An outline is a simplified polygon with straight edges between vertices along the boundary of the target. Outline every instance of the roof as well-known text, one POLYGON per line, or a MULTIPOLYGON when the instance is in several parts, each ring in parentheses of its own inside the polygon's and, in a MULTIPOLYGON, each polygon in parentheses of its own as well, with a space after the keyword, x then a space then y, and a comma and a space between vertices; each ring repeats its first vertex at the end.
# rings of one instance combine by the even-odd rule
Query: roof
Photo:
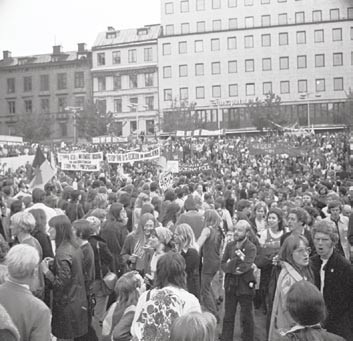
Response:
POLYGON ((92 48, 104 46, 133 43, 146 41, 153 40, 157 40, 160 30, 160 24, 154 25, 147 25, 139 28, 119 30, 115 30, 113 29, 99 33, 94 43, 92 48), (144 35, 143 32, 145 29, 146 33, 144 35))

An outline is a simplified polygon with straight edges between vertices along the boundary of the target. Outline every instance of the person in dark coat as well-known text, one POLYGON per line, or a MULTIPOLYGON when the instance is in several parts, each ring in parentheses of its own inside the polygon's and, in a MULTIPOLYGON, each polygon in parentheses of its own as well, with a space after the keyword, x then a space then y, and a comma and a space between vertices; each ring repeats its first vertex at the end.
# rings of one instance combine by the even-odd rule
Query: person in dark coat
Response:
POLYGON ((70 220, 66 215, 60 215, 50 219, 49 224, 50 225, 49 234, 52 240, 55 240, 56 252, 52 268, 50 265, 51 262, 49 258, 42 261, 41 266, 43 272, 50 281, 53 287, 52 328, 53 335, 60 339, 73 339, 85 335, 88 330, 88 322, 87 311, 88 307, 83 268, 83 254, 81 249, 75 241, 70 220))
POLYGON ((66 215, 68 216, 71 222, 83 218, 84 214, 85 214, 82 206, 80 203, 81 194, 79 190, 73 190, 70 195, 70 201, 67 206, 65 210, 66 215))
POLYGON ((312 233, 317 254, 311 258, 311 266, 314 274, 315 284, 323 294, 328 313, 328 315, 324 323, 324 327, 330 332, 341 336, 348 340, 353 340, 353 271, 349 262, 335 249, 335 245, 338 241, 338 237, 334 224, 329 221, 321 220, 314 225, 312 233))

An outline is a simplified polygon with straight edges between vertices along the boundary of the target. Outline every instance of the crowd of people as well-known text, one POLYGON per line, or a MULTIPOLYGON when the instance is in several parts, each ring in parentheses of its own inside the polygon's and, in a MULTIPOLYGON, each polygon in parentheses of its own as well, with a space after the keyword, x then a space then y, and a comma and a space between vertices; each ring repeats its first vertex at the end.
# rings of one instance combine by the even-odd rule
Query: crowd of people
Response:
MULTIPOLYGON (((228 138, 171 138, 160 143, 163 156, 171 160, 177 154, 180 165, 207 165, 207 167, 184 167, 185 172, 174 173, 168 188, 160 185, 162 171, 160 162, 147 161, 124 164, 124 173, 110 165, 98 173, 59 172, 44 188, 30 189, 28 185, 31 174, 29 167, 1 178, 0 271, 0 340, 56 340, 173 341, 232 341, 237 334, 243 341, 310 340, 353 340, 353 248, 353 215, 351 211, 353 196, 353 185, 348 176, 348 137, 343 133, 308 136, 280 135, 228 138), (252 153, 251 146, 256 144, 279 144, 288 148, 288 154, 252 153), (260 314, 265 322, 261 335, 256 335, 256 319, 260 314), (305 153, 291 155, 291 148, 302 149, 305 153), (240 323, 235 322, 238 309, 240 323)), ((103 145, 87 147, 87 151, 109 151, 118 149, 103 145)), ((144 150, 151 148, 146 141, 133 141, 144 150)), ((77 149, 65 146, 66 151, 77 149)))

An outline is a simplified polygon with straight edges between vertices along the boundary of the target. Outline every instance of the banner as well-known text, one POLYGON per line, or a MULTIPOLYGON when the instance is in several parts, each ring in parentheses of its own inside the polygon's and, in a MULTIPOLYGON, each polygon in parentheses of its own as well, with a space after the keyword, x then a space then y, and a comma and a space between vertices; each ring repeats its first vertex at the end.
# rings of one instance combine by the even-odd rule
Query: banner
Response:
POLYGON ((106 154, 106 156, 108 163, 124 163, 140 161, 148 160, 157 159, 160 157, 160 147, 159 147, 152 150, 145 152, 139 152, 131 151, 127 153, 115 154, 106 154))
POLYGON ((307 155, 307 151, 301 148, 288 146, 278 143, 254 143, 250 145, 248 145, 249 153, 253 155, 279 155, 286 154, 293 157, 297 156, 301 156, 303 157, 307 155))
POLYGON ((180 173, 199 172, 211 170, 209 164, 205 163, 206 164, 180 164, 179 167, 179 173, 180 173))
POLYGON ((93 144, 114 143, 126 143, 128 142, 128 138, 126 137, 106 136, 101 136, 99 137, 94 137, 92 138, 92 142, 93 144))
POLYGON ((74 152, 72 153, 58 153, 58 161, 61 165, 61 170, 78 171, 82 171, 95 172, 100 171, 100 165, 103 160, 103 153, 101 152, 92 153, 80 152, 74 152))
POLYGON ((179 161, 177 160, 168 160, 166 163, 166 171, 169 171, 173 173, 179 173, 179 161))
POLYGON ((173 174, 170 172, 169 171, 161 173, 159 181, 159 185, 162 190, 165 191, 169 188, 172 188, 173 184, 173 174))

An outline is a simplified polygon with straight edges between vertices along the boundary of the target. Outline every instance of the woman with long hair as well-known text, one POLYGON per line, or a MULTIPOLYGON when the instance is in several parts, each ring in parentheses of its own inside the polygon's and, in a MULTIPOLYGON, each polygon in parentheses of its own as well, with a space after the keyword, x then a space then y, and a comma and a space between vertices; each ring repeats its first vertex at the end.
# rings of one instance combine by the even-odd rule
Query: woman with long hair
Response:
POLYGON ((255 230, 257 235, 259 236, 266 228, 266 222, 267 210, 267 205, 263 202, 259 201, 254 207, 250 221, 255 230))
POLYGON ((64 340, 77 338, 86 334, 88 330, 87 303, 84 276, 82 267, 83 261, 82 249, 78 246, 75 240, 70 220, 66 215, 59 215, 50 219, 49 224, 50 227, 49 232, 51 239, 55 241, 56 251, 54 261, 48 258, 42 261, 41 266, 43 272, 51 283, 53 289, 52 318, 52 333, 59 340, 64 340))
POLYGON ((215 295, 211 286, 211 283, 216 274, 220 270, 221 256, 221 252, 222 246, 225 236, 224 230, 221 227, 221 219, 216 210, 205 210, 204 219, 204 227, 197 243, 202 254, 201 286, 200 294, 201 302, 204 308, 211 312, 218 319, 219 319, 215 295))
POLYGON ((162 226, 166 227, 171 230, 173 230, 178 217, 181 210, 180 205, 175 202, 171 202, 167 207, 162 222, 161 220, 162 226))
POLYGON ((292 234, 284 242, 279 253, 279 258, 281 262, 282 269, 278 279, 272 310, 268 340, 271 341, 281 340, 281 335, 288 330, 295 324, 286 307, 287 294, 290 288, 293 284, 302 280, 313 282, 313 275, 309 265, 309 256, 311 251, 307 240, 303 235, 292 234))

